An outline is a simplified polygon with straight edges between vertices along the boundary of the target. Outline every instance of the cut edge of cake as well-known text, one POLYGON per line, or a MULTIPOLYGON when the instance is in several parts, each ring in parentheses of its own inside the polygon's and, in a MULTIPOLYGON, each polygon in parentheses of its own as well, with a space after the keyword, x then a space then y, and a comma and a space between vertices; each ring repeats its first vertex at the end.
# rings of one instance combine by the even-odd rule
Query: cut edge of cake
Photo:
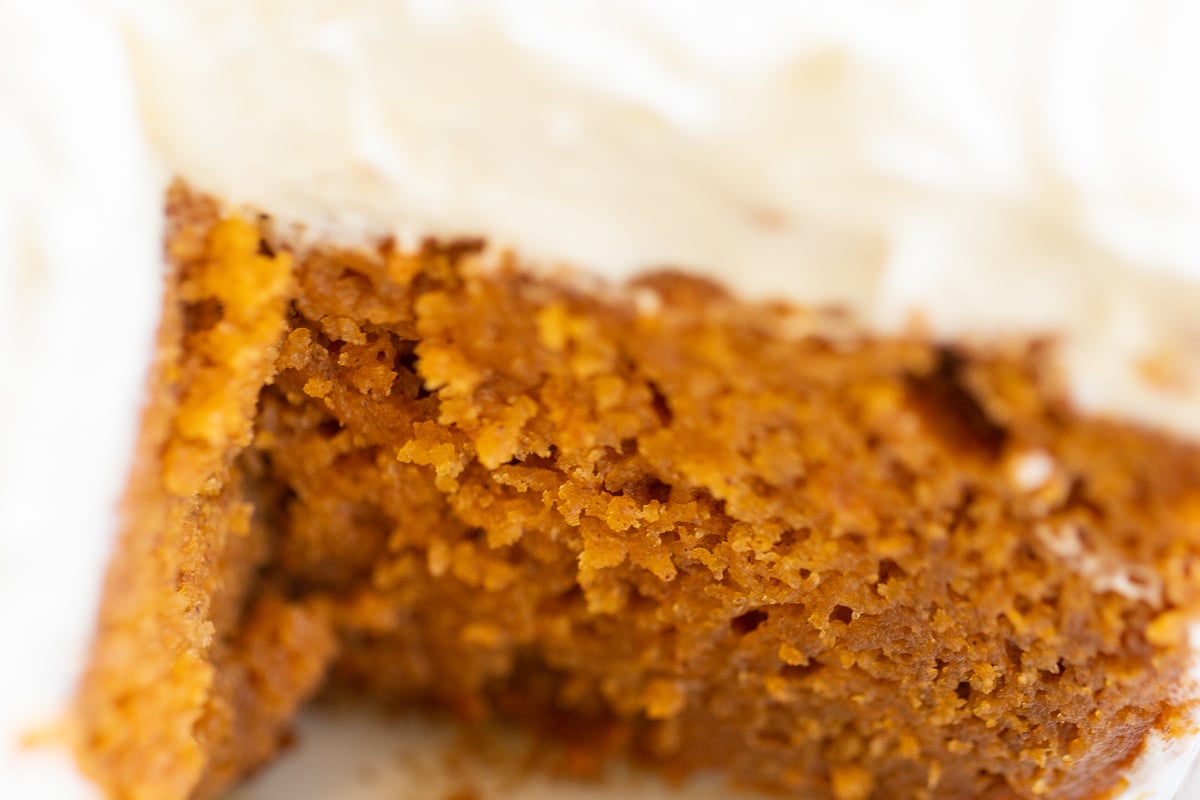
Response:
POLYGON ((1150 733, 1187 730, 1187 621, 1200 601, 1187 578, 1195 564, 1200 458, 1193 447, 1134 426, 1080 416, 1071 407, 1046 341, 939 346, 918 332, 886 340, 858 330, 840 314, 741 301, 709 282, 673 275, 648 276, 633 287, 584 290, 479 255, 480 242, 397 248, 288 250, 289 235, 262 215, 241 217, 176 185, 169 203, 168 259, 175 264, 121 546, 109 579, 98 647, 83 690, 83 763, 121 797, 206 797, 273 753, 294 710, 330 669, 336 683, 396 699, 429 696, 468 718, 492 712, 537 718, 560 703, 624 729, 629 746, 679 768, 724 762, 741 781, 859 800, 877 791, 965 791, 951 736, 925 742, 919 728, 960 725, 982 737, 955 745, 974 755, 1005 742, 1043 683, 1062 707, 1038 724, 1067 738, 1009 756, 1013 792, 1085 797, 1116 788, 1150 733), (921 622, 933 672, 917 686, 901 680, 921 727, 864 731, 845 715, 837 745, 786 728, 800 702, 820 699, 840 714, 853 674, 864 692, 878 690, 890 656, 859 667, 895 622, 854 638, 891 613, 886 587, 928 581, 929 618, 921 622), (604 651, 616 633, 580 635, 608 619, 661 627, 649 597, 695 581, 713 619, 685 617, 704 634, 666 656, 645 637, 621 688, 572 659, 570 631, 604 651), (1128 732, 1105 738, 1059 688, 1063 676, 1119 699, 1090 709, 1123 718, 1128 732), (984 600, 1007 605, 985 629, 980 657, 951 658, 944 642, 984 600), (567 555, 563 600, 523 600, 513 577, 567 555), (410 507, 387 508, 379 495, 331 529, 341 504, 362 505, 343 470, 416 499, 410 507), (690 674, 714 646, 760 681, 748 689, 719 670, 690 674), (784 728, 739 754, 734 747, 770 721, 738 718, 738 702, 751 717, 781 703, 784 728), (397 622, 421 609, 420 591, 462 634, 443 641, 431 623, 397 622), (317 447, 344 447, 347 464, 308 486, 305 470, 323 471, 317 447), (429 664, 376 674, 398 646, 429 664), (904 751, 927 773, 872 771, 904 751), (485 606, 454 609, 458 591, 492 593, 485 606), (998 579, 1010 573, 1029 593, 1057 587, 1045 605, 998 579), (807 758, 808 770, 784 769, 771 748, 807 758), (769 656, 738 653, 768 634, 777 646, 769 656), (430 537, 404 532, 404 516, 421 513, 430 537), (747 595, 722 593, 730 569, 741 574, 747 595), (545 480, 542 511, 520 504, 545 480), (693 542, 675 531, 701 525, 718 527, 693 542), (798 618, 794 610, 818 599, 832 606, 798 618), (680 506, 699 516, 654 526, 680 506), (707 436, 715 432, 749 438, 736 448, 707 436), (528 615, 551 615, 560 629, 542 630, 528 615), (962 587, 943 567, 977 571, 962 587), (486 618, 495 608, 516 615, 503 624, 486 618), (710 707, 727 689, 733 711, 710 707), (516 663, 542 683, 524 687, 516 663), (780 572, 764 579, 762 556, 780 572), (482 509, 508 506, 504 520, 482 509), (925 508, 951 517, 920 519, 925 508))

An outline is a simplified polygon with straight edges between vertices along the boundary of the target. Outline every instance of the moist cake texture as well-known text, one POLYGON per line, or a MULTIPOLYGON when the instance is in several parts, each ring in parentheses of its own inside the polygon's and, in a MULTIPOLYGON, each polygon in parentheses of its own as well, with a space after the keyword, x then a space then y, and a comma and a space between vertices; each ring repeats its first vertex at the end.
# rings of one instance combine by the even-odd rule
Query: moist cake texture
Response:
POLYGON ((434 702, 472 721, 499 715, 572 732, 579 764, 630 752, 675 775, 717 765, 735 782, 802 798, 1100 798, 1120 788, 1119 768, 1134 760, 1151 730, 1182 732, 1189 698, 1186 621, 1200 606, 1200 449, 1145 429, 1076 413, 1061 386, 1050 340, 943 347, 919 331, 887 338, 864 334, 835 311, 746 302, 709 283, 665 272, 619 286, 584 283, 577 275, 535 275, 469 241, 348 249, 324 245, 294 250, 269 218, 233 215, 177 184, 168 198, 172 271, 143 426, 95 649, 78 701, 80 763, 115 798, 213 798, 279 750, 296 707, 321 690, 398 704, 434 702))

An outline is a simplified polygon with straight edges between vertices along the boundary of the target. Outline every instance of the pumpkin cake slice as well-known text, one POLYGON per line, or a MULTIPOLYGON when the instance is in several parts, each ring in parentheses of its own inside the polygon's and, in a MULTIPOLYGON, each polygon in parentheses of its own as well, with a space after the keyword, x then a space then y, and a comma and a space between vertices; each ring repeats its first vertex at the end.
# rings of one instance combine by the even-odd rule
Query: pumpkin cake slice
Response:
MULTIPOLYGON (((0 219, 0 261, 20 266, 0 283, 0 327, 37 333, 3 365, 19 386, 51 386, 5 426, 4 476, 38 468, 51 440, 97 475, 128 474, 115 524, 102 491, 73 510, 3 489, 31 542, 58 542, 63 565, 113 543, 98 611, 98 620, 72 706, 70 736, 81 770, 112 800, 217 799, 287 748, 296 714, 310 699, 336 697, 388 709, 437 708, 468 724, 517 723, 582 767, 629 756, 672 778, 714 769, 733 786, 816 800, 1172 797, 1196 735, 1193 624, 1200 616, 1200 202, 1186 65, 1200 65, 1186 22, 1137 11, 1137 23, 1063 4, 1051 25, 1042 4, 880 5, 870 11, 765 1, 742 4, 192 0, 82 4, 55 0, 14 16, 12 62, 24 68, 31 146, 11 149, 13 214, 0 219), (65 93, 56 66, 69 52, 89 67, 65 93), (1108 52, 1124 52, 1133 78, 1109 81, 1108 52), (88 449, 118 418, 122 408, 129 433, 88 449), (103 338, 98 357, 64 357, 103 338), (99 269, 104 293, 79 297, 99 269)), ((49 614, 92 585, 38 600, 49 614)))
POLYGON ((935 343, 922 333, 874 336, 832 311, 740 300, 709 282, 677 273, 648 274, 623 286, 582 286, 570 276, 529 273, 512 256, 489 262, 479 241, 431 242, 408 252, 389 240, 353 250, 320 242, 299 247, 268 218, 231 212, 179 185, 169 194, 167 252, 173 266, 140 446, 91 666, 82 685, 83 763, 117 797, 210 798, 278 751, 296 708, 323 685, 391 703, 434 701, 472 720, 500 715, 547 727, 563 713, 595 731, 595 748, 625 748, 677 772, 718 765, 739 783, 805 797, 1101 797, 1153 731, 1186 727, 1187 624, 1198 602, 1200 450, 1153 431, 1078 413, 1066 396, 1050 342, 1018 338, 981 345, 935 343))

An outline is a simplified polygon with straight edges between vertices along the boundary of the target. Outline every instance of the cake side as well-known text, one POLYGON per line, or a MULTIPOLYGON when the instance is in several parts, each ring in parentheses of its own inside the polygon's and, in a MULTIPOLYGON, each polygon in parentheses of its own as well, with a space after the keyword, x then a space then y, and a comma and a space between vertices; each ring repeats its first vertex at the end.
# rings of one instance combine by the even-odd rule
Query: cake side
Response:
POLYGON ((172 266, 131 476, 121 507, 119 536, 105 584, 92 660, 84 673, 76 706, 76 746, 83 769, 117 799, 190 797, 199 781, 241 772, 275 750, 281 728, 320 675, 296 675, 281 693, 290 702, 275 709, 265 665, 297 648, 319 652, 331 645, 302 608, 262 596, 255 589, 255 572, 266 554, 261 522, 255 520, 246 481, 232 459, 250 440, 258 391, 273 372, 274 348, 283 329, 285 301, 292 279, 290 258, 259 256, 256 232, 236 221, 217 223, 214 205, 175 189, 168 200, 168 259, 172 266), (245 743, 245 751, 230 756, 228 748, 245 743), (240 725, 246 742, 232 737, 240 725), (236 711, 254 709, 253 719, 236 711))
POLYGON ((1189 687, 1185 621, 1198 610, 1193 575, 1200 554, 1200 452, 1168 436, 1078 413, 1056 372, 1053 341, 939 345, 918 332, 885 338, 859 329, 842 314, 751 302, 679 274, 649 276, 625 287, 580 287, 529 272, 510 259, 497 264, 474 242, 402 250, 314 248, 287 267, 288 237, 267 220, 217 222, 216 206, 178 193, 172 210, 196 224, 179 226, 169 251, 181 265, 229 265, 270 276, 253 336, 237 325, 237 304, 193 287, 183 293, 183 364, 202 350, 210 331, 243 343, 208 362, 223 378, 199 419, 226 430, 196 452, 177 421, 151 437, 191 481, 187 502, 211 551, 191 563, 155 563, 153 527, 134 524, 111 583, 106 619, 138 617, 147 600, 179 585, 195 614, 147 623, 191 628, 168 660, 153 633, 102 635, 85 692, 84 758, 119 797, 210 797, 278 745, 289 713, 319 684, 395 702, 433 699, 469 718, 500 714, 542 724, 565 713, 605 735, 581 747, 646 755, 666 770, 720 765, 737 781, 802 795, 861 800, 886 796, 1096 798, 1119 787, 1150 731, 1183 730, 1189 687), (122 677, 125 663, 147 657, 161 665, 186 652, 191 673, 162 685, 160 694, 122 677), (187 698, 171 739, 186 757, 149 761, 138 749, 160 736, 160 710, 187 698), (221 236, 233 236, 237 253, 222 256, 221 236))

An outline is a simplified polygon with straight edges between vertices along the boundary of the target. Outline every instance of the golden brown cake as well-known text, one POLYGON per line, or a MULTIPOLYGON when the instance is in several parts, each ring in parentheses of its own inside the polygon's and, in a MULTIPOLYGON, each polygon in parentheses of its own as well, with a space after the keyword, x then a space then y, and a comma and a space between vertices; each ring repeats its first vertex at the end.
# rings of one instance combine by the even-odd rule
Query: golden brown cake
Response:
POLYGON ((278 751, 297 706, 323 688, 395 703, 435 702, 472 721, 499 715, 543 725, 566 713, 594 731, 593 747, 635 753, 676 774, 715 764, 737 783, 812 798, 1097 798, 1113 790, 1150 731, 1186 725, 1181 681, 1189 665, 1185 620, 1200 610, 1200 451, 1138 427, 1079 414, 1067 401, 1044 342, 1017 339, 985 348, 946 348, 921 335, 872 337, 831 312, 740 300, 709 283, 668 272, 600 290, 523 272, 515 262, 480 268, 480 242, 431 243, 409 253, 384 240, 372 249, 294 248, 267 218, 238 217, 177 185, 169 200, 171 278, 137 462, 93 661, 83 684, 81 759, 114 798, 210 798, 278 751))

